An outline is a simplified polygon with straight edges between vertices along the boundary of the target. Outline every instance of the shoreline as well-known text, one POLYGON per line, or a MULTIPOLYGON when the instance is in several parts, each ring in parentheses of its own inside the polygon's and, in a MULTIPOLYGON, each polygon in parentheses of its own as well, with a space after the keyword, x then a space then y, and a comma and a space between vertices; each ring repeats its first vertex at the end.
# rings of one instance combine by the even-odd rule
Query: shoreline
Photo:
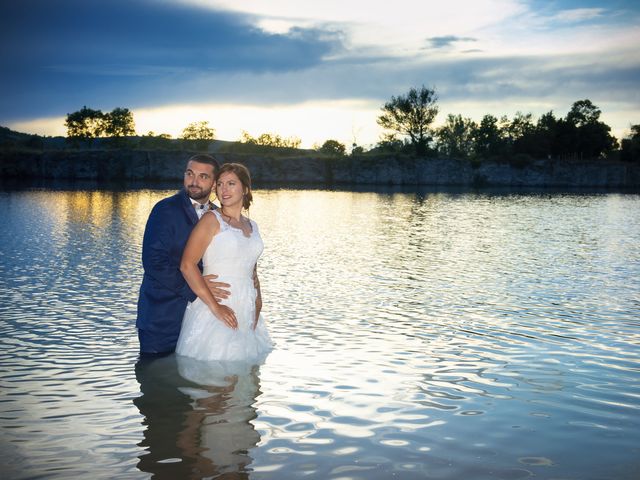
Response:
MULTIPOLYGON (((286 157, 271 157, 263 155, 217 153, 217 157, 223 162, 237 162, 245 164, 251 171, 254 184, 311 185, 340 187, 348 185, 406 187, 424 186, 475 187, 596 188, 640 189, 640 164, 599 160, 527 160, 515 159, 511 162, 497 161, 474 162, 447 158, 419 158, 396 155, 333 157, 312 156, 286 157)), ((0 177, 4 182, 19 179, 109 182, 170 182, 181 181, 185 160, 195 152, 151 150, 96 150, 86 151, 0 152, 0 177)))

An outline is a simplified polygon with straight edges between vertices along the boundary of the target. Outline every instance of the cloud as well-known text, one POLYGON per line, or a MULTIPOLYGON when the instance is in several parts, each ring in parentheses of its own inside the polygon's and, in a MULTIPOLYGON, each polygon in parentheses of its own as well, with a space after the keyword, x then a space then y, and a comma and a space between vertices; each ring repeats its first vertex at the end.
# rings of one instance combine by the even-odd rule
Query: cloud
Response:
POLYGON ((106 2, 88 2, 84 0, 25 0, 20 2, 2 2, 3 28, 0 32, 0 41, 4 47, 0 52, 0 67, 3 72, 0 83, 3 92, 25 92, 17 97, 4 95, 0 101, 0 111, 4 116, 9 112, 31 114, 31 109, 56 109, 67 102, 84 104, 95 98, 107 98, 119 89, 125 94, 129 89, 138 90, 142 83, 166 82, 170 84, 183 77, 208 72, 223 73, 252 72, 257 73, 292 71, 308 68, 322 62, 324 57, 341 48, 339 34, 315 29, 294 28, 285 34, 267 33, 255 27, 242 15, 165 2, 110 0, 106 2), (29 101, 31 95, 37 97, 38 103, 29 101))
POLYGON ((424 46, 425 31, 432 36, 444 36, 453 31, 465 35, 506 22, 511 18, 529 12, 526 3, 521 0, 449 0, 445 2, 427 2, 420 0, 395 0, 391 8, 388 3, 365 0, 325 0, 318 2, 307 0, 212 0, 178 0, 186 4, 222 9, 250 16, 256 26, 280 32, 295 26, 313 27, 325 30, 336 29, 347 34, 346 44, 351 48, 376 47, 387 53, 402 55, 410 51, 417 53, 424 46))
POLYGON ((453 35, 449 35, 445 36, 433 37, 426 39, 431 48, 439 49, 440 48, 444 48, 452 46, 456 43, 463 42, 474 42, 478 40, 476 38, 468 37, 461 37, 453 35))
POLYGON ((252 26, 244 17, 226 12, 170 4, 163 2, 112 0, 108 2, 87 2, 83 0, 23 0, 4 7, 4 20, 9 27, 2 32, 3 40, 13 40, 12 49, 2 49, 2 61, 24 58, 46 65, 63 64, 73 66, 119 64, 136 66, 147 64, 162 67, 185 67, 226 71, 248 70, 257 71, 304 68, 321 61, 322 56, 339 47, 337 40, 318 30, 296 28, 286 35, 266 33, 252 26))
POLYGON ((606 10, 602 8, 577 8, 575 9, 562 10, 551 17, 551 21, 556 21, 570 23, 582 22, 598 18, 603 16, 606 10))

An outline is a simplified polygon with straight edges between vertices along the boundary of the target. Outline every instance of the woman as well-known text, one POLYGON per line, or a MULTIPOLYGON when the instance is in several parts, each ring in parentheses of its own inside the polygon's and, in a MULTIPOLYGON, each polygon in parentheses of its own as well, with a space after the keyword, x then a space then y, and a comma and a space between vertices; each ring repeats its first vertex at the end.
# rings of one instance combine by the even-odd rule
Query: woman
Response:
POLYGON ((254 283, 257 270, 257 261, 264 247, 256 223, 241 214, 243 209, 248 209, 252 201, 250 173, 245 166, 235 163, 223 164, 217 174, 215 191, 222 208, 205 213, 193 230, 185 247, 180 268, 189 286, 198 297, 195 301, 187 306, 176 350, 177 354, 204 360, 232 361, 255 364, 261 362, 272 348, 272 343, 261 315, 261 295, 259 282, 254 283), (230 284, 231 296, 219 303, 207 287, 202 275, 218 274, 218 280, 230 284), (197 266, 201 259, 203 263, 203 274, 197 266))

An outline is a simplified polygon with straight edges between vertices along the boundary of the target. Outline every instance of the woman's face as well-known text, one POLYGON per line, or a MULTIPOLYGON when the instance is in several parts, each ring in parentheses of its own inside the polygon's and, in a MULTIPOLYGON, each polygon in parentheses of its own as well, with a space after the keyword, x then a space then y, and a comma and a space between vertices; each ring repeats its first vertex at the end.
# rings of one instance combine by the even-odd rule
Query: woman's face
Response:
POLYGON ((242 183, 234 172, 224 172, 218 179, 216 186, 216 195, 222 206, 230 207, 239 203, 242 204, 244 191, 244 187, 242 183))

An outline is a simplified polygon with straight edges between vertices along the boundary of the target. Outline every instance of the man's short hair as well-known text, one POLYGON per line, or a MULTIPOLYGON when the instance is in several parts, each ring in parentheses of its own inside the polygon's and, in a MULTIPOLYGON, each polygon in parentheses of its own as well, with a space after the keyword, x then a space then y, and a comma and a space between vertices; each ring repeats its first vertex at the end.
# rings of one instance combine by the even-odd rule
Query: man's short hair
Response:
POLYGON ((196 154, 191 157, 187 160, 187 164, 192 161, 199 163, 208 164, 212 166, 214 170, 214 175, 218 171, 220 167, 219 163, 216 158, 209 154, 196 154))

